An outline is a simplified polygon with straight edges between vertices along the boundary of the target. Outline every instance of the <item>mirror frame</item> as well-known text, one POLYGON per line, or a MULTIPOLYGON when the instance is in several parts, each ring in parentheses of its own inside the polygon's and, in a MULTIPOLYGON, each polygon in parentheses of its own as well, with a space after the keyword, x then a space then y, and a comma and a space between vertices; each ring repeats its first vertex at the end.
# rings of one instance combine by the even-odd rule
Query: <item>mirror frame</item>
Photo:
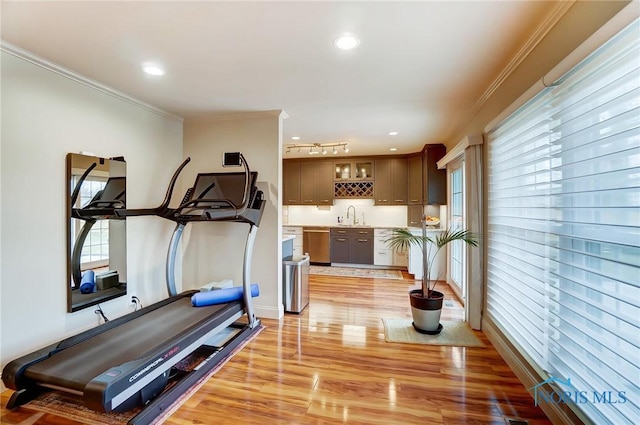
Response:
MULTIPOLYGON (((122 228, 121 233, 110 224, 109 258, 113 264, 113 253, 117 249, 120 262, 116 275, 118 279, 117 285, 93 292, 84 294, 80 292, 80 287, 73 288, 73 254, 77 236, 73 233, 74 228, 73 221, 76 220, 84 225, 91 220, 83 220, 73 216, 77 215, 72 204, 73 197, 79 195, 79 190, 75 193, 74 177, 79 173, 74 174, 74 169, 81 169, 86 170, 93 164, 97 165, 84 177, 88 177, 97 171, 101 171, 106 178, 119 177, 126 177, 126 163, 122 157, 108 158, 94 157, 80 154, 68 153, 66 159, 66 181, 67 253, 67 264, 65 280, 67 295, 67 312, 75 312, 127 294, 126 247, 126 221, 124 217, 112 218, 106 216, 96 218, 96 223, 105 219, 122 228), (118 237, 113 239, 113 232, 118 232, 118 237)), ((126 208, 126 181, 125 183, 125 191, 119 199, 123 201, 118 204, 118 208, 126 208)), ((111 263, 107 269, 111 270, 111 263)))

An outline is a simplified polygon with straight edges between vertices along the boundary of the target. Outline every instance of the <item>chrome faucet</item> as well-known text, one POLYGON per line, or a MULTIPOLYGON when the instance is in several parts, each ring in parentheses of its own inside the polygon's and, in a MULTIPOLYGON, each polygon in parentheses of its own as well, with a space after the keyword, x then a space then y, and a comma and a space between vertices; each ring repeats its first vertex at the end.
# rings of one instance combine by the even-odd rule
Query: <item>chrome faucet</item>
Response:
POLYGON ((353 225, 358 224, 357 222, 356 215, 356 211, 354 206, 352 205, 350 205, 347 209, 346 216, 347 220, 349 217, 349 210, 352 209, 353 209, 353 225))

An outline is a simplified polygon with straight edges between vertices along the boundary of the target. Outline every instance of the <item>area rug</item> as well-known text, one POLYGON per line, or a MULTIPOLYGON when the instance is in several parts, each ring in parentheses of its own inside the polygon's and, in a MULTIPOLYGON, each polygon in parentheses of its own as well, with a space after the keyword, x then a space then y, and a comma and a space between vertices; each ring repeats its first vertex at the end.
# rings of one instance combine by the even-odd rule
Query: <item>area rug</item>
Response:
POLYGON ((373 269, 329 266, 320 266, 312 265, 310 268, 309 273, 315 275, 336 276, 347 277, 370 278, 393 279, 402 280, 403 278, 402 274, 399 270, 383 269, 373 269))
MULTIPOLYGON (((40 412, 48 413, 70 419, 86 425, 118 425, 125 424, 139 412, 140 408, 122 413, 107 413, 94 411, 87 408, 72 394, 61 391, 50 391, 39 396, 22 407, 40 412)), ((257 336, 265 328, 261 325, 248 339, 243 342, 224 358, 220 362, 217 366, 184 393, 165 410, 162 415, 156 418, 152 423, 161 424, 171 415, 230 360, 257 336)))
POLYGON ((383 318, 385 341, 390 342, 416 344, 475 347, 485 347, 484 343, 474 334, 468 323, 461 321, 440 321, 444 328, 439 335, 428 335, 417 332, 413 327, 411 319, 383 318))

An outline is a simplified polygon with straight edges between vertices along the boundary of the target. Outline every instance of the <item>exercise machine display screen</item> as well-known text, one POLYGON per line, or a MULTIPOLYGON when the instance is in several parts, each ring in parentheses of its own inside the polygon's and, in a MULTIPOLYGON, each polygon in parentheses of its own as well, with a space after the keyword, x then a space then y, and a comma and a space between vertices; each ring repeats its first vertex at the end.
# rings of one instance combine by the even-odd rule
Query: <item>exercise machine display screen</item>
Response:
MULTIPOLYGON (((228 207, 228 204, 214 201, 216 200, 227 200, 231 202, 236 206, 240 206, 243 202, 245 186, 245 173, 239 172, 237 173, 213 173, 199 174, 197 177, 191 199, 195 201, 199 199, 206 200, 203 202, 197 202, 193 207, 228 207)), ((257 173, 252 171, 250 185, 254 188, 257 177, 257 173)))

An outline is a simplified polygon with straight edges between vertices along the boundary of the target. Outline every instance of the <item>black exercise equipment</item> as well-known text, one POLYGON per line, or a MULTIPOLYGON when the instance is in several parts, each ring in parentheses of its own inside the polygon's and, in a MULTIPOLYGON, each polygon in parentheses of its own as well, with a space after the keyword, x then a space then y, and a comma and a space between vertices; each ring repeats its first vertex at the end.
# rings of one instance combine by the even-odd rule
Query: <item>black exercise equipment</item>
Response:
MULTIPOLYGON (((249 224, 250 229, 245 250, 242 298, 228 303, 195 307, 191 303, 191 296, 197 291, 188 291, 176 296, 173 280, 168 280, 169 298, 12 361, 3 369, 2 380, 7 387, 16 390, 6 406, 11 409, 27 402, 48 388, 58 389, 78 395, 89 408, 100 411, 127 411, 137 406, 146 406, 128 423, 133 424, 146 424, 151 422, 190 387, 211 370, 228 354, 257 330, 260 322, 254 315, 251 296, 250 269, 252 246, 265 204, 262 192, 255 187, 257 173, 252 173, 241 154, 237 154, 245 168, 245 173, 214 173, 200 174, 178 208, 169 208, 174 185, 180 172, 189 161, 185 160, 172 177, 163 203, 154 209, 113 209, 113 213, 120 217, 155 215, 177 222, 169 251, 169 260, 175 261, 174 245, 186 224, 195 221, 231 221, 249 224), (246 315, 246 321, 236 322, 246 315), (184 363, 196 364, 185 368, 184 363)), ((166 269, 173 271, 173 265, 166 269)))

